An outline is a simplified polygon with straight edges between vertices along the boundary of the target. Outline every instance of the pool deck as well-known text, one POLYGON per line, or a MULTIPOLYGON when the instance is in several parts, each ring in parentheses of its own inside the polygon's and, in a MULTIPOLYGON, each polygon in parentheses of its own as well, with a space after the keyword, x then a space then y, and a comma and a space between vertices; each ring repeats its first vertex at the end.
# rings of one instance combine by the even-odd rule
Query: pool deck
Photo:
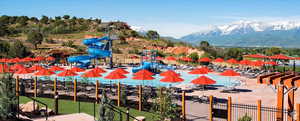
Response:
MULTIPOLYGON (((76 113, 74 114, 68 114, 64 115, 50 116, 48 119, 48 121, 94 121, 94 117, 84 113, 76 113)), ((44 116, 43 118, 34 119, 33 121, 45 121, 45 120, 44 116)))

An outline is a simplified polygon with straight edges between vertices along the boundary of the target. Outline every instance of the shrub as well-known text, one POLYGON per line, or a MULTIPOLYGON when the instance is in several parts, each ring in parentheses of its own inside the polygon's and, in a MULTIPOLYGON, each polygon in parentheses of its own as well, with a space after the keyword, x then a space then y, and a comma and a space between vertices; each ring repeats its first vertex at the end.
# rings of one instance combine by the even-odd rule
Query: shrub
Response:
POLYGON ((252 118, 246 114, 244 116, 238 119, 238 121, 252 121, 252 118))

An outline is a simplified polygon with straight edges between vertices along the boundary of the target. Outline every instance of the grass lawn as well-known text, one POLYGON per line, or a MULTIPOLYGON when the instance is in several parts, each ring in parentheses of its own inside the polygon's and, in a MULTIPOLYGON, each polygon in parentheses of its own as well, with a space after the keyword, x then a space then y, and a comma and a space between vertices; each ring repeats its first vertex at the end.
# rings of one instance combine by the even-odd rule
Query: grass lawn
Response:
MULTIPOLYGON (((74 102, 69 100, 59 100, 59 113, 61 114, 65 114, 78 113, 78 102, 74 102)), ((155 114, 147 112, 141 112, 135 109, 130 109, 129 113, 133 116, 145 116, 147 121, 156 121, 157 114, 155 114)), ((87 113, 88 114, 92 116, 94 115, 93 103, 83 102, 80 103, 81 112, 87 113)), ((54 100, 49 98, 35 98, 37 99, 44 103, 46 103, 49 107, 50 109, 54 109, 54 100)), ((20 98, 20 103, 23 104, 27 102, 31 101, 29 98, 22 96, 20 98)), ((98 119, 98 110, 99 106, 100 105, 96 104, 96 116, 98 119)), ((115 120, 119 120, 119 114, 117 113, 115 113, 115 120)), ((124 113, 122 116, 123 120, 126 120, 126 116, 124 113)), ((126 109, 121 107, 120 109, 126 112, 126 109)), ((132 120, 131 118, 130 120, 132 120)))

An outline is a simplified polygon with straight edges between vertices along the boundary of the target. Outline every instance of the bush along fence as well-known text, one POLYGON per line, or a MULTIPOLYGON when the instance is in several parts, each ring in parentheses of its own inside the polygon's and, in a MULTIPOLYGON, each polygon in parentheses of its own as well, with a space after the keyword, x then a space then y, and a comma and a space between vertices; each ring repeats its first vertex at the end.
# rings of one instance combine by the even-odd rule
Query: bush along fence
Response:
POLYGON ((209 121, 215 121, 213 120, 224 121, 248 121, 249 119, 252 121, 300 121, 300 104, 297 104, 296 110, 292 110, 284 109, 281 110, 275 107, 263 107, 261 104, 261 100, 258 100, 256 106, 255 104, 249 105, 251 104, 242 104, 232 103, 231 97, 228 97, 227 103, 221 102, 220 102, 213 100, 213 96, 210 96, 209 103, 209 121), (277 118, 278 112, 279 112, 283 114, 283 118, 279 119, 277 118))

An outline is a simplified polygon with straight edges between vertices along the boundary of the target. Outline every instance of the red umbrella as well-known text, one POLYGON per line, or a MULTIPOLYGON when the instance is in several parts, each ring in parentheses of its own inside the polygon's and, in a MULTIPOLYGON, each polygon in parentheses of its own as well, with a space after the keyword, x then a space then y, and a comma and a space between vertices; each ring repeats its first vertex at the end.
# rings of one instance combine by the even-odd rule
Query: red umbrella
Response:
POLYGON ((212 72, 209 68, 205 67, 201 67, 203 68, 198 68, 193 70, 188 73, 190 74, 207 74, 208 72, 212 72))
POLYGON ((1 60, 0 58, 0 62, 5 63, 9 61, 9 59, 7 58, 2 58, 1 60))
POLYGON ((97 67, 93 69, 92 70, 98 73, 105 73, 106 71, 104 69, 97 67))
POLYGON ((10 59, 12 60, 9 62, 16 63, 17 63, 21 61, 21 59, 17 57, 17 58, 10 59))
POLYGON ((56 59, 54 57, 50 56, 49 56, 44 60, 49 61, 54 61, 56 59))
POLYGON ((293 59, 297 60, 300 60, 300 57, 296 57, 293 59))
POLYGON ((249 54, 251 55, 246 55, 243 57, 256 58, 268 58, 268 56, 266 56, 259 54, 249 54))
POLYGON ((218 58, 214 60, 214 62, 218 62, 219 63, 224 62, 224 59, 220 58, 218 58))
POLYGON ((293 58, 286 56, 282 54, 278 54, 276 55, 271 56, 268 58, 272 59, 285 60, 289 60, 293 58))
POLYGON ((139 75, 132 77, 132 79, 139 80, 151 80, 156 79, 150 75, 143 74, 145 75, 139 75))
POLYGON ((35 71, 39 70, 44 69, 42 66, 38 65, 35 65, 29 68, 29 69, 33 71, 35 71))
POLYGON ((144 75, 144 74, 152 76, 153 75, 155 74, 145 69, 143 69, 139 71, 133 74, 136 75, 144 75))
POLYGON ((92 78, 97 77, 101 77, 101 75, 99 73, 92 70, 91 70, 87 72, 85 72, 85 73, 81 75, 81 77, 92 78))
POLYGON ((15 74, 28 74, 33 72, 33 71, 27 68, 21 68, 21 69, 15 72, 15 74))
POLYGON ((33 58, 27 57, 22 59, 21 60, 21 61, 26 62, 34 61, 33 60, 33 58))
POLYGON ((41 61, 45 60, 45 57, 39 56, 36 57, 32 60, 37 61, 41 61))
POLYGON ((210 62, 212 60, 210 58, 206 57, 200 59, 197 61, 202 62, 210 62))
POLYGON ((86 70, 83 69, 78 67, 74 67, 69 70, 76 72, 82 72, 86 70))
POLYGON ((279 65, 274 61, 268 61, 264 63, 268 65, 273 65, 274 66, 279 65))
POLYGON ((193 61, 190 57, 182 57, 181 60, 184 61, 190 62, 193 61))
POLYGON ((170 70, 160 73, 160 76, 179 76, 181 75, 177 73, 172 70, 170 70))
POLYGON ((241 75, 233 70, 227 70, 222 73, 220 73, 220 75, 225 76, 239 76, 241 75))
POLYGON ((201 76, 191 81, 191 83, 195 84, 204 85, 209 85, 214 84, 217 82, 205 76, 201 76))
POLYGON ((108 79, 113 79, 111 80, 116 79, 121 79, 128 78, 126 76, 119 72, 112 72, 110 73, 106 76, 103 78, 108 79))
POLYGON ((164 78, 159 81, 164 82, 175 83, 181 82, 185 81, 181 78, 177 76, 168 76, 164 78))
POLYGON ((8 65, 4 64, 0 64, 0 73, 5 73, 10 72, 8 65))
POLYGON ((157 55, 156 60, 163 60, 165 58, 158 56, 157 55))
POLYGON ((54 74, 56 73, 47 69, 42 69, 40 70, 33 75, 40 76, 49 76, 54 74))
POLYGON ((260 60, 256 60, 258 61, 254 61, 249 65, 256 66, 263 66, 264 64, 264 62, 260 60))
POLYGON ((62 77, 70 76, 74 76, 79 75, 77 73, 70 70, 66 70, 62 72, 61 72, 58 74, 56 75, 62 77))
POLYGON ((253 62, 249 60, 243 60, 238 63, 240 64, 245 65, 249 65, 253 62))
POLYGON ((118 68, 113 71, 114 72, 118 72, 122 74, 128 74, 129 72, 121 68, 118 68))
POLYGON ((238 63, 238 61, 232 58, 226 61, 227 63, 236 64, 238 63))
POLYGON ((15 64, 9 68, 12 70, 18 70, 22 68, 25 68, 24 65, 20 64, 15 64))
POLYGON ((176 61, 177 59, 176 58, 172 56, 168 56, 168 57, 164 59, 171 61, 176 61))
POLYGON ((65 70, 65 69, 58 66, 53 66, 48 70, 53 71, 61 71, 65 70))

